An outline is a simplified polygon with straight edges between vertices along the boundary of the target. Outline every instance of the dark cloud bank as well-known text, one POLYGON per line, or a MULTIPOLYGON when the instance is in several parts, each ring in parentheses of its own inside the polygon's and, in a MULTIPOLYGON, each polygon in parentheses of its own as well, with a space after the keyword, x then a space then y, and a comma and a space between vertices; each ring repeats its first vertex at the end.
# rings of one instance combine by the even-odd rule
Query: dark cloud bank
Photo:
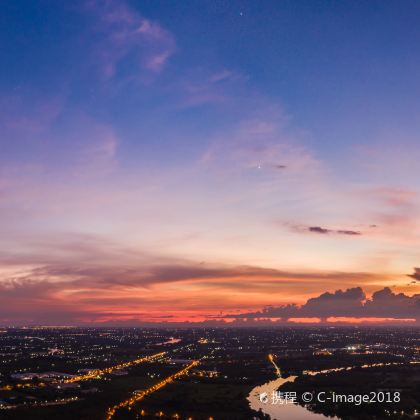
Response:
POLYGON ((324 293, 317 297, 309 299, 304 305, 298 306, 294 304, 277 307, 267 307, 261 311, 230 315, 231 318, 242 319, 279 318, 286 321, 292 318, 310 318, 315 317, 325 321, 329 317, 375 318, 415 319, 418 323, 420 320, 420 293, 410 297, 402 293, 394 293, 387 287, 374 293, 370 299, 367 299, 363 290, 359 287, 354 287, 344 291, 338 290, 333 293, 328 292, 324 293))

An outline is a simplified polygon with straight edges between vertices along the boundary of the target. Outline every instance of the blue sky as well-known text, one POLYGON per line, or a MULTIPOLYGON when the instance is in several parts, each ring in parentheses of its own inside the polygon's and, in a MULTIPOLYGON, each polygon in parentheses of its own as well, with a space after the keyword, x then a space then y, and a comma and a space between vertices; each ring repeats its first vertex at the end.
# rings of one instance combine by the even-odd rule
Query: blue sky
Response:
POLYGON ((396 2, 298 2, 191 2, 129 2, 130 7, 150 19, 155 20, 173 36, 177 48, 163 73, 142 85, 127 84, 120 88, 115 87, 125 76, 129 77, 131 64, 136 59, 128 54, 119 64, 119 74, 105 88, 88 62, 104 35, 104 28, 98 28, 98 17, 82 1, 66 5, 55 2, 6 2, 3 7, 1 37, 3 62, 7 63, 0 80, 3 92, 12 94, 19 90, 30 97, 65 95, 65 106, 72 110, 82 108, 96 117, 124 126, 128 119, 131 125, 140 111, 150 122, 166 118, 167 124, 183 124, 180 129, 210 129, 210 119, 221 125, 227 121, 217 110, 203 107, 185 112, 169 109, 162 116, 162 108, 170 108, 177 99, 176 84, 188 77, 202 78, 225 69, 235 72, 245 79, 232 90, 256 92, 283 106, 296 126, 311 133, 311 141, 320 153, 329 155, 357 144, 380 141, 385 131, 398 129, 411 143, 418 127, 417 122, 419 83, 417 75, 420 34, 418 23, 420 8, 416 2, 405 2, 403 7, 396 2))

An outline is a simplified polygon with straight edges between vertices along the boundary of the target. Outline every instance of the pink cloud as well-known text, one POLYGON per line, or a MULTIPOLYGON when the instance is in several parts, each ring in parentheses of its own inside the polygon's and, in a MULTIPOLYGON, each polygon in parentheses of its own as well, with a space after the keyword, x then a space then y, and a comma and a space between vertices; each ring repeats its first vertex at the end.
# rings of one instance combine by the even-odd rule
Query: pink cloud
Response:
POLYGON ((402 188, 390 187, 378 187, 367 191, 367 194, 372 195, 385 203, 390 206, 395 207, 402 207, 414 205, 418 200, 419 195, 417 191, 402 188))
POLYGON ((130 7, 124 2, 102 1, 94 1, 89 4, 89 10, 97 23, 93 26, 92 31, 103 33, 103 39, 96 44, 96 53, 100 58, 103 73, 106 78, 112 78, 118 70, 119 63, 128 56, 137 63, 133 67, 131 77, 136 79, 140 77, 139 72, 144 69, 157 73, 163 69, 170 58, 176 52, 176 43, 173 35, 158 23, 147 19, 134 9, 130 7))

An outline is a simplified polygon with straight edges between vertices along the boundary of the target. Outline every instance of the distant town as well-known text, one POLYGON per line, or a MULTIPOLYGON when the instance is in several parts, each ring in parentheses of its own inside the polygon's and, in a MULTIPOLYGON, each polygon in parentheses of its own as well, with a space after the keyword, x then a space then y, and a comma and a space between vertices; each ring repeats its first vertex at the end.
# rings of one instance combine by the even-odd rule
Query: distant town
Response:
POLYGON ((301 413, 303 419, 328 415, 340 419, 403 419, 420 418, 420 336, 418 328, 360 327, 311 327, 190 329, 90 328, 54 327, 0 328, 0 419, 87 419, 91 420, 132 419, 181 419, 188 420, 274 419, 276 414, 286 419, 290 404, 301 413), (308 391, 324 395, 379 392, 391 395, 396 392, 400 397, 387 403, 380 401, 357 405, 347 402, 314 401, 307 403, 301 397, 308 391), (272 390, 277 394, 293 396, 293 401, 273 407, 273 400, 264 402, 258 392, 266 384, 282 384, 272 390))

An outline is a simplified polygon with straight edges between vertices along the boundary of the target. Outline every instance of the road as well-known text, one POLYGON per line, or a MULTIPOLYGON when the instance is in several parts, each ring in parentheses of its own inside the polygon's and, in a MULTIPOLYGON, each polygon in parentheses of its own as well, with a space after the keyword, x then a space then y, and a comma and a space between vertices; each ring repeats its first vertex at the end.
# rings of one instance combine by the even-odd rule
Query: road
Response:
POLYGON ((190 369, 191 369, 199 364, 199 360, 195 360, 179 371, 167 377, 161 381, 154 385, 146 389, 141 391, 134 394, 129 398, 109 408, 106 415, 106 420, 111 420, 119 409, 126 407, 131 407, 138 402, 142 400, 147 396, 155 392, 164 387, 175 380, 175 379, 188 373, 190 369))

